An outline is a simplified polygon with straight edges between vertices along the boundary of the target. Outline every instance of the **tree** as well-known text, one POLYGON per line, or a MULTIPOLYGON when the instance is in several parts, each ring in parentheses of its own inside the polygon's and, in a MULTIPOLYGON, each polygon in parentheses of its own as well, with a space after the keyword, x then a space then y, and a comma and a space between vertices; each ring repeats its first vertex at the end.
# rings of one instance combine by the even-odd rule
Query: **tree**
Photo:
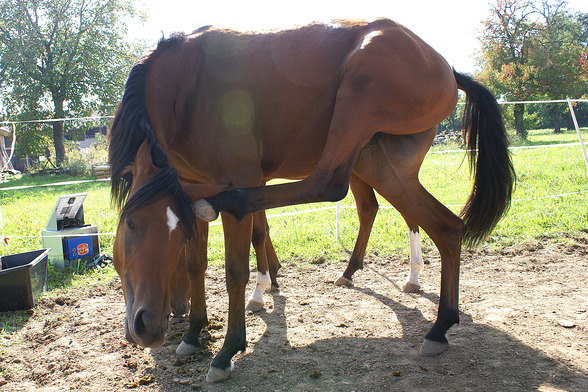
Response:
MULTIPOLYGON (((535 25, 532 20, 534 10, 530 1, 524 0, 497 0, 491 9, 489 19, 483 22, 484 26, 480 39, 482 47, 478 62, 482 69, 479 78, 486 84, 498 95, 512 101, 518 101, 527 100, 532 93, 532 77, 534 73, 533 67, 529 62, 529 45, 535 29, 535 25)), ((514 106, 515 127, 517 135, 526 138, 526 133, 523 122, 524 106, 520 104, 514 106)))
MULTIPOLYGON (((0 12, 3 16, 0 22, 0 83, 8 110, 15 114, 22 115, 28 113, 47 114, 56 120, 71 115, 86 115, 94 111, 113 107, 120 97, 128 70, 137 54, 136 48, 126 43, 123 39, 127 29, 125 21, 131 17, 142 16, 130 0, 0 0, 0 12)), ((52 136, 57 162, 62 163, 65 157, 63 121, 52 122, 52 136)))
MULTIPOLYGON (((561 0, 556 1, 542 0, 537 8, 537 12, 540 16, 539 27, 536 35, 533 40, 531 52, 531 60, 535 65, 537 74, 535 83, 537 96, 547 99, 556 100, 565 99, 569 97, 582 97, 588 90, 588 72, 583 66, 583 56, 586 52, 585 24, 586 14, 579 14, 575 16, 565 9, 566 2, 561 0)), ((556 133, 560 132, 560 121, 562 112, 567 109, 567 105, 550 105, 550 111, 556 133)))
MULTIPOLYGON (((522 101, 536 99, 559 99, 582 96, 586 94, 588 77, 586 62, 587 48, 586 44, 588 32, 586 14, 573 14, 567 8, 567 0, 497 0, 491 11, 489 19, 484 22, 484 29, 480 37, 482 50, 478 60, 482 70, 479 76, 495 93, 513 101, 522 101)), ((525 105, 519 104, 514 106, 514 120, 516 132, 520 137, 527 138, 523 118, 525 105)), ((559 118, 563 109, 558 106, 552 106, 552 116, 555 120, 555 129, 559 129, 559 118)))

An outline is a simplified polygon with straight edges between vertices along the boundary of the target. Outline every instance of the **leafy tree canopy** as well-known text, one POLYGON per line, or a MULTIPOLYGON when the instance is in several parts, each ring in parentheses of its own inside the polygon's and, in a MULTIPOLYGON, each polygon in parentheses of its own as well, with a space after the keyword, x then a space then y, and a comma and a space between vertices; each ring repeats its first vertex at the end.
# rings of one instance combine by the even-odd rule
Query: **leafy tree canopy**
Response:
MULTIPOLYGON (((477 59, 481 70, 478 77, 498 95, 512 101, 520 101, 538 99, 560 99, 585 96, 588 90, 587 42, 588 38, 588 15, 568 10, 566 0, 496 0, 479 38, 483 47, 477 59)), ((523 121, 524 105, 515 105, 514 110, 515 131, 522 137, 526 136, 523 121)))
MULTIPOLYGON (((143 17, 131 0, 0 0, 0 89, 1 97, 7 115, 21 119, 88 115, 94 111, 111 113, 121 94, 129 68, 138 53, 138 45, 129 44, 124 40, 127 30, 126 22, 133 17, 143 17)), ((65 157, 62 122, 54 122, 52 126, 52 137, 58 162, 62 162, 65 157)), ((32 146, 20 146, 21 150, 30 150, 32 146)), ((40 127, 33 132, 42 133, 40 127)))

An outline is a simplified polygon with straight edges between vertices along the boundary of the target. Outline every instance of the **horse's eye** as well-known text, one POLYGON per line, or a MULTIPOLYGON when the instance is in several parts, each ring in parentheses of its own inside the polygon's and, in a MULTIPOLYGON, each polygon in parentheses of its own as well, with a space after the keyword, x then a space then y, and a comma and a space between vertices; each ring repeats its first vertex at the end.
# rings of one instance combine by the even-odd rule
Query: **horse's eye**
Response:
POLYGON ((134 223, 131 219, 127 218, 126 221, 126 223, 127 229, 131 230, 135 230, 135 228, 136 228, 134 223))

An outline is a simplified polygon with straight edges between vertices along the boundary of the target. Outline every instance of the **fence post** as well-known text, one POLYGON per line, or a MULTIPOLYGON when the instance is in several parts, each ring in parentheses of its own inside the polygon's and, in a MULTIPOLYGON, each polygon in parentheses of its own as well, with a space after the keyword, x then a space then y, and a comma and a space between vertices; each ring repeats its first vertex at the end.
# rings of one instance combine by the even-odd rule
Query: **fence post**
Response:
POLYGON ((588 157, 585 146, 583 142, 583 141, 578 123, 573 107, 572 102, 570 98, 567 98, 567 101, 570 111, 574 124, 578 137, 583 154, 586 166, 588 173, 588 157))
POLYGON ((340 238, 340 203, 338 202, 336 202, 336 241, 339 242, 340 238))

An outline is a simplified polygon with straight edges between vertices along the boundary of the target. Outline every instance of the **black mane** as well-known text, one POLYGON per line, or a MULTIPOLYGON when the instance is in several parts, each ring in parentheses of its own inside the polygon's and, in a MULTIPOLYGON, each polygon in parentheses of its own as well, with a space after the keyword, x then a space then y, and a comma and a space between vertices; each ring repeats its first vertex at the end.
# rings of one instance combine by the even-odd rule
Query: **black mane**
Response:
POLYGON ((148 204, 162 197, 171 195, 174 199, 182 226, 189 237, 196 227, 196 221, 192 210, 190 197, 181 188, 176 170, 168 165, 168 159, 166 153, 156 139, 149 118, 145 101, 145 86, 148 74, 155 59, 168 48, 177 45, 185 40, 185 35, 175 35, 167 39, 162 39, 155 50, 139 59, 130 72, 125 88, 123 97, 117 109, 110 132, 109 153, 109 161, 111 168, 111 197, 113 204, 120 209, 123 216, 135 209, 148 204), (149 143, 153 164, 160 169, 154 178, 142 187, 129 198, 129 194, 133 179, 130 170, 125 170, 134 163, 138 149, 146 139, 149 143))

